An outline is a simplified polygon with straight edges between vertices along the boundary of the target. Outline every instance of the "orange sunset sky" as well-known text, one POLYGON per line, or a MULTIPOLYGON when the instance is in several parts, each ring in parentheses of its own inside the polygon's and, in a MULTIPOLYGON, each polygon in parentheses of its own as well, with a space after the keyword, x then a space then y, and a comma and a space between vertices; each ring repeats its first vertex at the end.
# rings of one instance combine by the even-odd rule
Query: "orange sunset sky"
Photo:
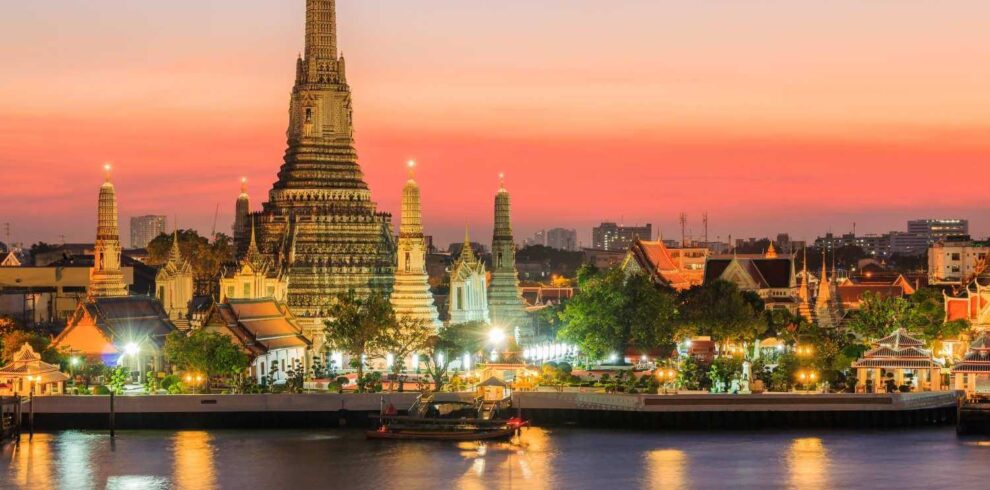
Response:
MULTIPOLYGON (((589 246, 591 226, 603 220, 655 224, 669 237, 677 236, 677 216, 683 210, 700 236, 700 213, 709 212, 711 239, 787 233, 808 240, 826 231, 882 232, 904 228, 907 218, 969 217, 975 236, 990 234, 990 28, 990 1, 838 0, 597 0, 338 0, 339 44, 345 55, 354 98, 357 147, 366 178, 381 209, 397 215, 406 159, 418 159, 426 226, 441 245, 460 238, 466 222, 477 240, 489 241, 497 174, 504 170, 512 197, 517 242, 541 227, 577 227, 580 241, 589 246)), ((218 229, 229 233, 240 176, 248 176, 254 207, 263 201, 281 162, 295 59, 303 44, 304 0, 174 0, 167 2, 123 0, 0 0, 0 222, 10 222, 12 241, 93 241, 102 162, 113 161, 125 245, 130 215, 167 214, 181 225, 209 232, 217 202, 221 207, 218 229)))

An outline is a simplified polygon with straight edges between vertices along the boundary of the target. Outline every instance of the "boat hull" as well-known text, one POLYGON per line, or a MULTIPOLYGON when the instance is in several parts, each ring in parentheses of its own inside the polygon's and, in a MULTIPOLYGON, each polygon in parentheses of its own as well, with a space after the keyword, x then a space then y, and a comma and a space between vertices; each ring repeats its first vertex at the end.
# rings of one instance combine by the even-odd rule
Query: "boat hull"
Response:
POLYGON ((367 439, 398 440, 436 440, 459 441, 509 440, 518 429, 510 427, 509 428, 490 430, 440 431, 405 429, 397 429, 366 431, 367 439))

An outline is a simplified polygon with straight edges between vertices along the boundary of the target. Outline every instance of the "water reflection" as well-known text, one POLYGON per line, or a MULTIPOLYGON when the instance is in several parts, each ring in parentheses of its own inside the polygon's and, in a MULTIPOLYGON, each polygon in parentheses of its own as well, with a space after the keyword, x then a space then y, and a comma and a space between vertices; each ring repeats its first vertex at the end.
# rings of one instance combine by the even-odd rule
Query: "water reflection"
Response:
POLYGON ((828 472, 829 458, 822 439, 815 437, 797 438, 791 443, 787 455, 787 459, 790 475, 790 484, 791 488, 810 489, 823 489, 828 488, 828 472))
POLYGON ((688 461, 687 455, 683 451, 675 449, 662 449, 649 452, 646 457, 646 462, 649 476, 647 488, 682 489, 688 487, 686 473, 688 461))
POLYGON ((26 436, 22 437, 20 444, 10 445, 13 461, 11 465, 12 483, 18 488, 50 488, 54 486, 52 479, 52 455, 54 436, 50 434, 36 434, 31 440, 26 436))
POLYGON ((186 431, 175 434, 173 443, 174 473, 173 480, 178 489, 207 489, 215 487, 217 481, 214 462, 214 448, 212 442, 212 437, 208 432, 200 431, 186 431))
POLYGON ((525 428, 522 435, 507 443, 458 443, 459 454, 467 464, 457 483, 457 488, 468 490, 492 488, 493 482, 499 482, 503 486, 511 488, 519 486, 532 490, 552 489, 552 452, 549 448, 550 444, 549 434, 546 430, 537 428, 525 428))

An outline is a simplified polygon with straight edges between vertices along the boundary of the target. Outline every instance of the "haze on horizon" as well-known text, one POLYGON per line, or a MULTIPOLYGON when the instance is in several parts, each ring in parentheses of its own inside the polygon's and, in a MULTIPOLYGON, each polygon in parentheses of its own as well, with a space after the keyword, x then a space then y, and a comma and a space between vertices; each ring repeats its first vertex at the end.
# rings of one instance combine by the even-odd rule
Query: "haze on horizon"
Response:
MULTIPOLYGON (((976 236, 990 233, 986 179, 990 150, 990 51, 990 3, 974 0, 946 3, 844 0, 795 2, 746 0, 674 1, 507 0, 502 2, 338 0, 339 35, 354 96, 356 143, 365 175, 380 209, 397 215, 406 159, 416 158, 426 228, 440 246, 461 239, 466 222, 475 241, 489 242, 498 172, 506 172, 517 242, 541 228, 573 227, 587 245, 591 227, 603 220, 653 224, 668 236, 678 235, 677 215, 688 212, 693 232, 700 235, 702 212, 711 216, 710 238, 753 237, 787 231, 796 239, 811 239, 827 230, 873 232, 903 229, 908 218, 967 217, 976 236)), ((0 167, 6 183, 0 197, 0 222, 11 222, 12 241, 93 241, 102 162, 113 161, 124 237, 130 215, 163 214, 208 233, 220 202, 219 231, 229 233, 240 176, 248 176, 253 207, 264 201, 281 162, 295 59, 303 44, 304 0, 178 0, 168 3, 119 0, 0 1, 0 167)))

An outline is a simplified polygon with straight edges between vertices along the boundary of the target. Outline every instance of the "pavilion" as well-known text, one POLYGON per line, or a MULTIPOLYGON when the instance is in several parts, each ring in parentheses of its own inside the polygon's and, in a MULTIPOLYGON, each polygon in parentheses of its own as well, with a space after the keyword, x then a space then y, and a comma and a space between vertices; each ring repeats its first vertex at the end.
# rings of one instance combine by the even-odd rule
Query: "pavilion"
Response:
POLYGON ((971 344, 968 352, 963 360, 953 366, 951 370, 954 389, 965 390, 967 395, 980 394, 990 394, 990 339, 986 332, 981 332, 971 344))
POLYGON ((31 394, 44 395, 55 395, 64 393, 64 384, 70 377, 61 372, 59 366, 43 362, 40 355, 35 352, 29 343, 25 343, 15 355, 10 363, 0 368, 0 394, 27 395, 31 394))
POLYGON ((862 358, 852 364, 857 373, 857 391, 866 391, 867 383, 871 382, 874 391, 880 390, 889 374, 893 374, 893 381, 897 387, 905 385, 907 379, 913 389, 919 391, 941 391, 941 365, 933 359, 931 352, 924 348, 924 342, 908 335, 904 329, 900 329, 876 342, 875 347, 864 354, 862 358))

